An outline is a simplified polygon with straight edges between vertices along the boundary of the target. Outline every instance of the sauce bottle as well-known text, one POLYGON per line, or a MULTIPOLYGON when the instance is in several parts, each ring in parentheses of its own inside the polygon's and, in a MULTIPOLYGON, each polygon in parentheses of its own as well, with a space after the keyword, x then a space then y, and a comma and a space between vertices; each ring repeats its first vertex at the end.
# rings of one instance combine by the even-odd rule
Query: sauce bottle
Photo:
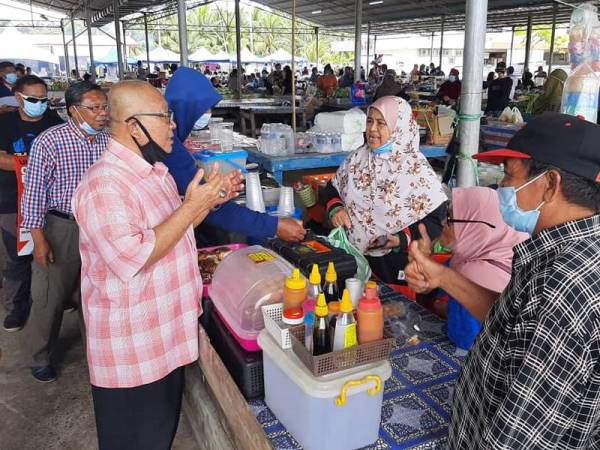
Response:
POLYGON ((315 309, 315 318, 313 326, 313 340, 312 338, 313 355, 317 356, 331 351, 331 347, 328 316, 328 309, 324 295, 322 292, 318 297, 317 303, 315 309))
POLYGON ((314 310, 318 296, 322 292, 321 285, 321 275, 317 264, 313 264, 311 273, 310 274, 307 294, 307 298, 303 306, 305 314, 314 310))
POLYGON ((335 325, 337 317, 340 312, 340 301, 333 301, 327 304, 329 312, 328 317, 329 321, 330 333, 330 337, 333 342, 335 330, 335 325))
POLYGON ((358 341, 362 344, 383 339, 384 317, 382 305, 377 293, 377 288, 375 283, 367 283, 365 296, 360 301, 358 307, 358 341))
POLYGON ((328 304, 333 301, 339 301, 339 294, 337 284, 337 274, 335 270, 334 262, 329 262, 325 278, 325 282, 323 287, 323 291, 325 295, 326 301, 328 304))
POLYGON ((342 350, 357 345, 357 335, 356 324, 352 310, 352 303, 348 290, 344 289, 340 306, 340 312, 336 318, 333 342, 333 351, 342 350))
POLYGON ((284 312, 296 308, 302 308, 304 302, 306 298, 307 289, 306 280, 300 273, 299 269, 295 268, 294 267, 292 276, 286 279, 283 294, 283 306, 284 312))

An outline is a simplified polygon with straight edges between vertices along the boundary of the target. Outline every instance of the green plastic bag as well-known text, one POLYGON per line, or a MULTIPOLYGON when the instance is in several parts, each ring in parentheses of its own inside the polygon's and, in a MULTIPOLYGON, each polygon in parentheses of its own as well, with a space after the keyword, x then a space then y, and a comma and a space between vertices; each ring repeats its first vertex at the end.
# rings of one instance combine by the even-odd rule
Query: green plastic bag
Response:
POLYGON ((324 238, 334 247, 342 249, 354 257, 357 263, 357 272, 354 276, 359 279, 365 284, 371 277, 371 270, 368 262, 366 258, 348 239, 343 227, 337 227, 330 232, 329 236, 324 238))

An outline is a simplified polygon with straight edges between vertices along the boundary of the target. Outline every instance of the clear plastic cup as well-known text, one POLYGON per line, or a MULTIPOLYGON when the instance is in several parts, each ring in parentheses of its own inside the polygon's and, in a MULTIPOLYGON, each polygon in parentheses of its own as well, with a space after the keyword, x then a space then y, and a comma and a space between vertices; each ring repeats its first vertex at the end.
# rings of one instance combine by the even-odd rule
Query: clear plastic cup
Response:
POLYGON ((264 201, 260 179, 258 172, 248 172, 246 175, 246 207, 251 210, 264 213, 266 211, 264 201))
POLYGON ((233 150, 233 123, 229 122, 221 122, 219 129, 219 139, 221 143, 221 148, 223 152, 229 152, 233 150))
POLYGON ((292 216, 295 210, 294 199, 294 191, 292 187, 281 187, 280 192, 280 197, 277 212, 279 216, 283 216, 288 217, 292 216))

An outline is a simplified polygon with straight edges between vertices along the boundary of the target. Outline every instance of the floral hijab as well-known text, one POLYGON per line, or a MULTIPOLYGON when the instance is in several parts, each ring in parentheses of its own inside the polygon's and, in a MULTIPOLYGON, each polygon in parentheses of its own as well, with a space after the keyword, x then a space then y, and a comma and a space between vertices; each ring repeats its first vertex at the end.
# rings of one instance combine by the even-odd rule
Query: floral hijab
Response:
POLYGON ((347 232, 350 240, 362 253, 374 256, 383 256, 391 250, 367 250, 371 242, 377 238, 388 233, 394 234, 423 219, 447 200, 441 184, 426 158, 419 150, 419 132, 409 104, 401 98, 388 96, 375 101, 371 107, 379 110, 385 118, 388 128, 393 129, 392 136, 393 148, 389 153, 376 154, 366 145, 351 153, 338 169, 333 181, 349 214, 352 226, 347 232))

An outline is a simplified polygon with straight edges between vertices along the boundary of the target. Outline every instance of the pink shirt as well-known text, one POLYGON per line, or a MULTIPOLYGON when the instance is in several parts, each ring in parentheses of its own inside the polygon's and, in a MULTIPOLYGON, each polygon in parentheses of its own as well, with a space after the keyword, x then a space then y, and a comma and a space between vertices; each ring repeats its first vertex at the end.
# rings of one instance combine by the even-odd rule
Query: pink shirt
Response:
POLYGON ((197 262, 197 254, 192 226, 167 255, 150 267, 142 270, 155 245, 155 235, 153 228, 165 221, 181 204, 174 181, 162 163, 151 166, 145 160, 111 138, 107 150, 86 173, 76 191, 73 201, 73 210, 80 228, 80 250, 82 261, 81 289, 83 313, 86 325, 87 355, 91 382, 94 386, 109 388, 135 387, 159 380, 175 369, 196 360, 198 356, 198 318, 201 312, 200 304, 202 284, 197 262))

